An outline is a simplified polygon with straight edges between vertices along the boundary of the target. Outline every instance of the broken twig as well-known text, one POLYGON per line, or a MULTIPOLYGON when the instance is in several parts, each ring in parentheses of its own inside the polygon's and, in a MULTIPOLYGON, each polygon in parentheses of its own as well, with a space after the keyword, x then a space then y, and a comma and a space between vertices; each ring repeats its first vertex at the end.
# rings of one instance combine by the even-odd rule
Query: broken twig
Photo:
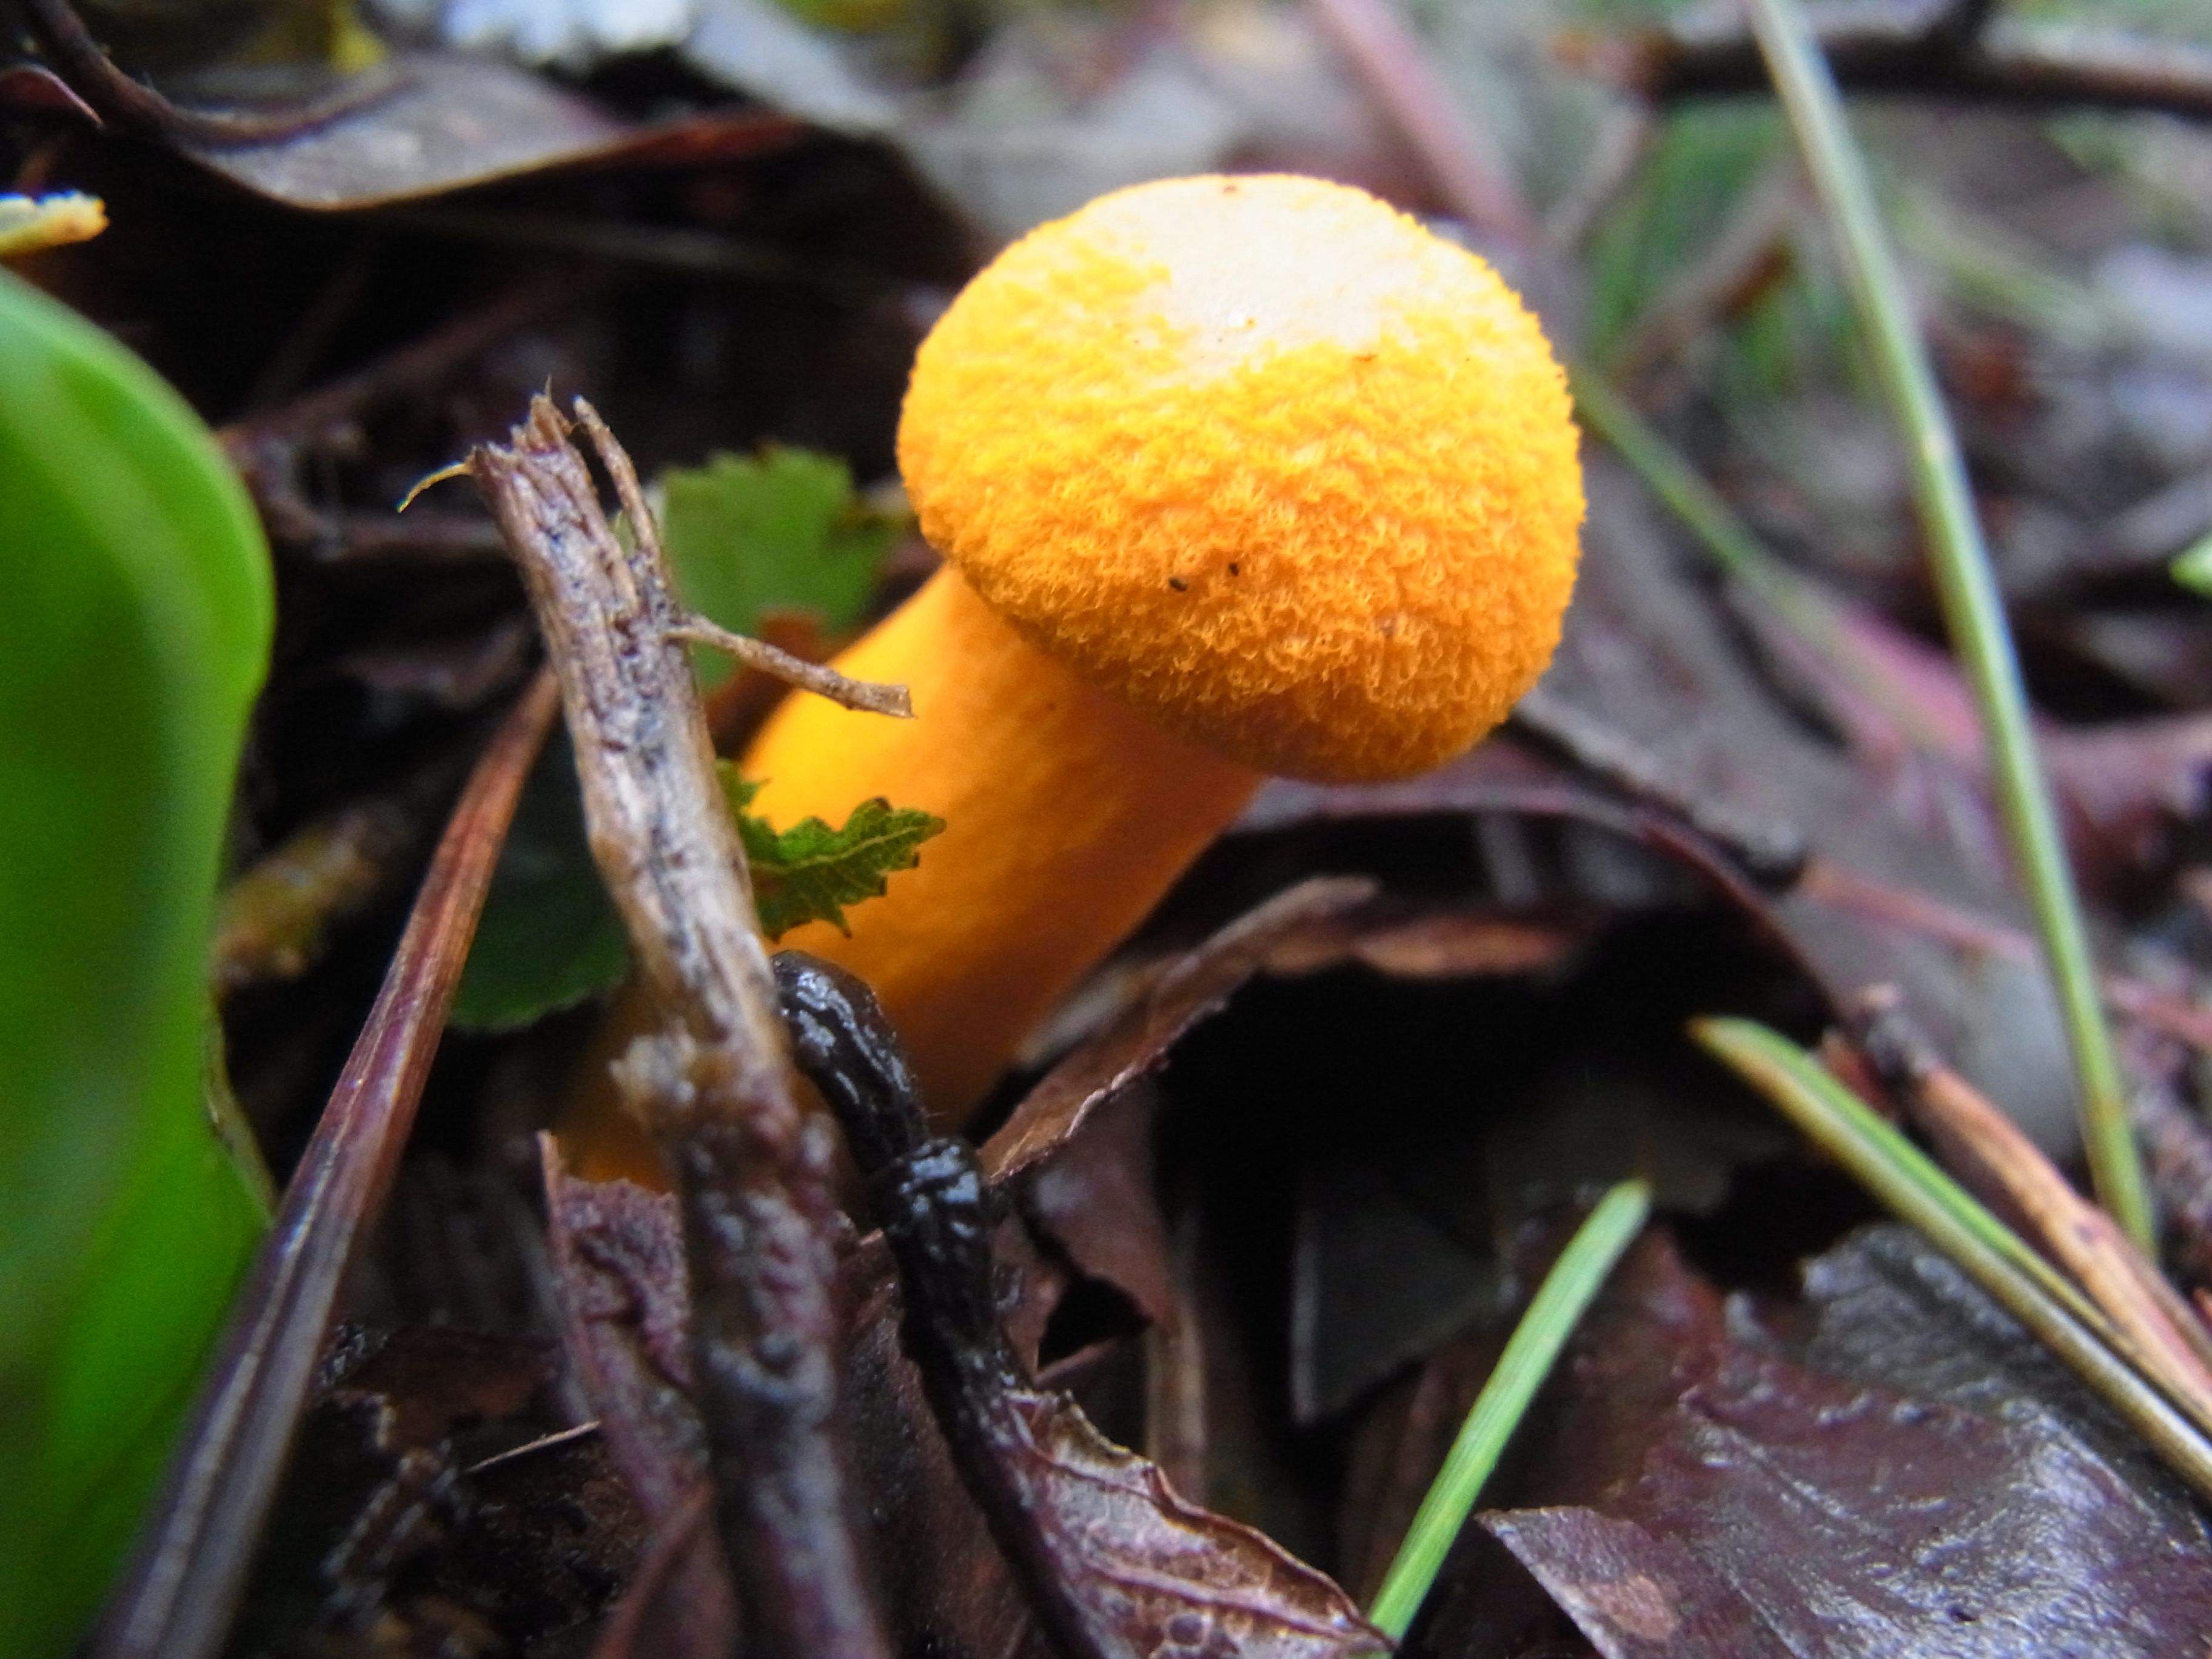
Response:
POLYGON ((839 1312, 833 1296, 836 1224, 829 1125, 800 1109, 740 846, 718 778, 656 528, 627 456, 586 403, 574 406, 633 525, 634 547, 626 551, 608 525, 593 479, 550 398, 538 398, 506 447, 479 447, 467 463, 514 551, 562 690, 594 854, 662 1025, 635 1041, 617 1066, 617 1085, 670 1155, 683 1218, 692 1295, 691 1352, 715 1478, 720 1528, 755 1651, 784 1659, 889 1659, 890 1647, 865 1576, 850 1514, 845 1458, 837 1431, 839 1312))
POLYGON ((1863 992, 1850 1008, 1854 1042, 1887 1088, 1901 1098, 1915 1121, 1929 1134, 1966 1185, 2002 1196, 2026 1220, 2033 1239, 2082 1287, 2131 1345, 2130 1356, 2203 1426, 2212 1430, 2212 1340, 2197 1315, 2106 1213, 2084 1200, 2009 1118, 1942 1060, 1891 986, 1863 992))
POLYGON ((25 0, 25 11, 59 66, 76 82, 73 89, 109 121, 159 137, 211 148, 280 142, 308 132, 387 98, 410 84, 405 74, 381 70, 320 100, 267 112, 207 111, 182 107, 123 71, 103 52, 69 0, 25 0))
MULTIPOLYGON (((2025 107, 2158 111, 2200 118, 2212 116, 2212 51, 2187 42, 2075 26, 2004 20, 1962 27, 1959 7, 1906 4, 1890 8, 1855 5, 1817 8, 1811 14, 1820 46, 1841 85, 1854 93, 1896 93, 2025 107)), ((1566 63, 1657 103, 1764 91, 1768 78, 1753 34, 1741 19, 1700 10, 1665 27, 1608 36, 1578 32, 1561 38, 1558 50, 1566 63)))
POLYGON ((912 718, 913 709, 906 686, 856 680, 761 640, 734 633, 698 615, 687 616, 670 630, 672 637, 724 651, 745 666, 772 676, 796 688, 828 698, 848 708, 904 719, 912 718))

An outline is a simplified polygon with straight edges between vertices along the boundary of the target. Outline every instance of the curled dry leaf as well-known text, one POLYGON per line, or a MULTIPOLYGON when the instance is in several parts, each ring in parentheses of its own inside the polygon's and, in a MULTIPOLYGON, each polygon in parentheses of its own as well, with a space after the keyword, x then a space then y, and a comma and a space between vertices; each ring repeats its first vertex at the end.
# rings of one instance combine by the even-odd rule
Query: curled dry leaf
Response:
POLYGON ((1010 1462, 1027 1499, 1042 1519, 1068 1593, 1088 1606, 1094 1630, 1110 1632, 1115 1639, 1100 1651, 1114 1659, 1151 1659, 1154 1656, 1237 1655, 1242 1659, 1338 1659, 1388 1650, 1385 1640, 1360 1618, 1340 1589, 1251 1528, 1182 1501, 1152 1462, 1106 1440, 1065 1394, 1033 1389, 1012 1389, 1004 1397, 1007 1413, 1024 1430, 1025 1442, 1010 1462))
POLYGON ((983 1168, 996 1182, 1033 1168, 1068 1140, 1097 1107, 1163 1064, 1174 1042, 1267 965, 1270 954, 1298 930, 1350 908, 1374 896, 1375 883, 1362 878, 1321 878, 1300 883, 1230 924, 1198 949, 1170 963, 1134 993, 1106 1030, 1068 1055, 1035 1087, 981 1151, 983 1168))
POLYGON ((1085 1273, 1114 1285, 1156 1327, 1175 1318, 1165 1224, 1158 1212, 1152 1158, 1152 1126, 1158 1097, 1144 1079, 1193 1026, 1212 1014, 1253 975, 1302 976, 1352 963, 1395 978, 1422 980, 1526 973, 1556 965, 1592 931, 1572 919, 1530 918, 1408 902, 1374 893, 1372 884, 1342 878, 1307 882, 1273 898, 1190 949, 1137 968, 1103 988, 1120 1000, 1120 1011, 1067 1053, 983 1152, 987 1164, 1024 1176, 1024 1212, 1085 1273))
POLYGON ((455 52, 403 57, 392 68, 392 90, 301 130, 252 143, 181 142, 178 146, 201 165, 246 189, 289 205, 322 210, 354 210, 433 198, 455 190, 565 166, 739 155, 787 147, 805 132, 800 124, 772 112, 755 111, 645 126, 633 125, 578 94, 517 68, 455 52))

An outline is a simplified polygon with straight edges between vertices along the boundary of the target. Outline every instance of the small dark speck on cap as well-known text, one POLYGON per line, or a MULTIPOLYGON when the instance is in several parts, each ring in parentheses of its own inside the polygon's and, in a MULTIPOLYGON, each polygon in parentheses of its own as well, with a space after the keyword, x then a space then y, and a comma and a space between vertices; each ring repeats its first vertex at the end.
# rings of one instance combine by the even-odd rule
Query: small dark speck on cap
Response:
POLYGON ((1168 585, 1171 589, 1179 592, 1188 591, 1188 583, 1184 578, 1172 576, 1168 579, 1168 585))
POLYGON ((1240 566, 1237 562, 1231 562, 1228 566, 1228 574, 1233 577, 1241 574, 1240 566))

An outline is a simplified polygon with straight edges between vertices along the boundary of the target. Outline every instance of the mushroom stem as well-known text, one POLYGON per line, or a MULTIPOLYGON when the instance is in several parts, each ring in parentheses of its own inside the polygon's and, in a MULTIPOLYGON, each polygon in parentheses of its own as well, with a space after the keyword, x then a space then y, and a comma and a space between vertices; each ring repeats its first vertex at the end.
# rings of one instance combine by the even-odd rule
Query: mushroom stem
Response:
POLYGON ((833 665, 842 673, 908 685, 915 718, 891 722, 805 696, 787 698, 755 740, 740 769, 763 786, 752 808, 781 825, 812 814, 836 822, 860 799, 876 794, 942 816, 948 827, 881 897, 854 911, 850 937, 823 923, 808 924, 780 941, 836 962, 868 981, 902 1036, 927 1101, 940 1122, 958 1122, 1003 1069, 1019 1043, 1085 971, 1132 931, 1191 862, 1243 808, 1264 775, 1162 729, 1027 642, 949 566, 833 665))

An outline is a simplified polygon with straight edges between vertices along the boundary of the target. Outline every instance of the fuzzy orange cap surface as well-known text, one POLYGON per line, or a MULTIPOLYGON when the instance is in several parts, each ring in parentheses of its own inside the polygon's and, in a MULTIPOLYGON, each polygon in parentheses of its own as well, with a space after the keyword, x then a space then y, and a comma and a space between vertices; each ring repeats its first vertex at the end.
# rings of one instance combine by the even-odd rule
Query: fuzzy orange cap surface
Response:
POLYGON ((1030 641, 1154 720, 1260 770, 1342 781, 1406 775, 1457 755, 1498 722, 1550 660, 1573 581, 1583 500, 1568 392, 1535 320, 1487 264, 1362 191, 1310 178, 1259 175, 1179 179, 1115 191, 1016 242, 960 294, 921 348, 899 428, 899 463, 926 536, 1030 641))

